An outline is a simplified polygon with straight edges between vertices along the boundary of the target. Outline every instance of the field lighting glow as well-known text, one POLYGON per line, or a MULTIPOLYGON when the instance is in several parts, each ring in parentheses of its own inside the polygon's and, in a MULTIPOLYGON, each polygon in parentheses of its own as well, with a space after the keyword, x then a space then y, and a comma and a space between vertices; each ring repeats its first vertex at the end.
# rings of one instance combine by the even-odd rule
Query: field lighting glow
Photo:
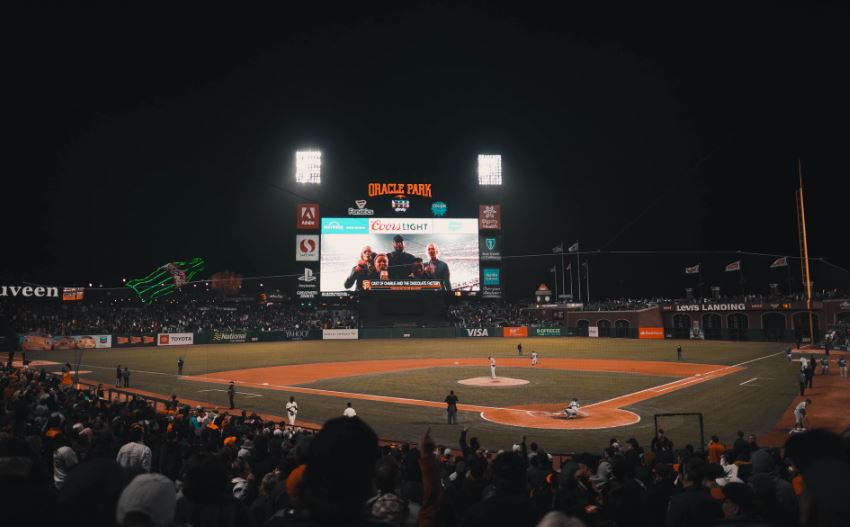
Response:
POLYGON ((296 169, 295 178, 297 183, 317 184, 321 184, 321 151, 314 150, 296 151, 296 169))
POLYGON ((478 154, 478 179, 480 185, 502 185, 502 170, 501 155, 492 155, 478 154))

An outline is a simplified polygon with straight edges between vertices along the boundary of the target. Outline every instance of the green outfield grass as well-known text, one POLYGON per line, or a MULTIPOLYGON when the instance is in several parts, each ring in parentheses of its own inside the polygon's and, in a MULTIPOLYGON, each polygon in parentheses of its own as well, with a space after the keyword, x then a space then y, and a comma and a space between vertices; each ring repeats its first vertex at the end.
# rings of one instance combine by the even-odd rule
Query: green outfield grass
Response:
MULTIPOLYGON (((746 370, 653 399, 628 408, 642 417, 638 424, 626 427, 594 431, 525 430, 486 422, 475 412, 459 412, 459 426, 446 426, 444 409, 356 400, 354 406, 382 437, 415 441, 428 426, 437 441, 454 446, 461 427, 468 426, 486 448, 507 448, 524 433, 552 451, 600 450, 613 435, 622 440, 633 436, 643 443, 649 442, 654 429, 652 415, 663 412, 703 412, 706 434, 716 433, 731 440, 737 429, 758 433, 770 430, 796 394, 796 366, 788 365, 782 354, 784 344, 572 338, 522 338, 526 358, 536 349, 543 362, 548 357, 611 359, 616 364, 617 360, 675 361, 676 344, 684 346, 684 361, 728 365, 768 357, 745 365, 746 370)), ((515 357, 518 339, 417 339, 226 344, 177 347, 86 350, 80 368, 93 372, 82 377, 109 385, 113 383, 116 364, 130 366, 132 387, 221 406, 227 402, 222 385, 190 381, 176 377, 178 356, 185 359, 184 375, 201 375, 212 372, 306 363, 406 358, 515 357)), ((464 403, 500 406, 562 401, 576 396, 587 402, 602 399, 667 382, 670 378, 623 374, 606 374, 499 367, 499 375, 531 379, 530 385, 497 389, 503 392, 454 384, 464 403)), ((436 400, 442 400, 457 379, 489 374, 482 359, 482 368, 458 368, 456 377, 450 368, 437 368, 321 381, 313 385, 335 390, 436 400)), ((342 413, 346 399, 308 394, 296 394, 303 418, 318 423, 342 413)), ((270 389, 243 389, 236 402, 249 409, 282 415, 284 404, 290 394, 270 389)), ((73 351, 28 352, 28 358, 73 362, 73 351)), ((668 426, 668 433, 690 439, 690 423, 668 426)))

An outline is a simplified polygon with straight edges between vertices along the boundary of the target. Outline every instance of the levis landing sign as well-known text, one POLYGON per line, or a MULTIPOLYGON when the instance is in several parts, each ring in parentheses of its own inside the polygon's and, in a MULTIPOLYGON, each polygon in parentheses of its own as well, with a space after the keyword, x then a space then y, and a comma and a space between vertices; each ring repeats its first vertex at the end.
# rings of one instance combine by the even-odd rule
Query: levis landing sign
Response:
POLYGON ((743 303, 704 303, 702 304, 681 304, 675 305, 675 311, 680 312, 692 312, 725 311, 742 311, 746 310, 746 305, 743 303))
POLYGON ((12 285, 10 286, 4 285, 0 287, 0 297, 24 297, 28 298, 32 297, 39 298, 59 298, 59 287, 29 286, 18 286, 12 285))

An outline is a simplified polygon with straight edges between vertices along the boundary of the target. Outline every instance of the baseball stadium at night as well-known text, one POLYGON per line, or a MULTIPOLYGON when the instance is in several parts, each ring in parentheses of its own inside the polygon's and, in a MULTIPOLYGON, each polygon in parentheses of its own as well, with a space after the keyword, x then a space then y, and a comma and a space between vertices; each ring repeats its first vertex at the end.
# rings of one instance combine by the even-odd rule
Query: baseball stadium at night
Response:
POLYGON ((847 84, 835 67, 848 47, 846 6, 783 7, 769 3, 729 13, 718 7, 674 13, 634 7, 606 10, 437 3, 388 9, 350 5, 332 13, 304 5, 284 12, 185 13, 106 14, 95 7, 37 6, 19 17, 29 45, 15 61, 20 91, 14 159, 23 177, 5 181, 7 240, 0 270, 0 474, 11 525, 65 522, 97 526, 586 526, 591 527, 752 525, 781 527, 846 525, 850 514, 850 253, 847 242, 847 84))

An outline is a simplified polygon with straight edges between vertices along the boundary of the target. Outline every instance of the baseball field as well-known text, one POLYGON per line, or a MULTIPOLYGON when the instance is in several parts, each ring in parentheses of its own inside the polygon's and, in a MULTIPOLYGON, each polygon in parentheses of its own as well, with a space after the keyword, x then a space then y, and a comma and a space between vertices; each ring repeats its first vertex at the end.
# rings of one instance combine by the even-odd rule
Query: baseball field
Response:
MULTIPOLYGON (((237 408, 283 417, 285 402, 293 395, 299 404, 299 422, 319 424, 341 414, 348 401, 382 438, 415 441, 428 427, 437 442, 454 446, 463 426, 488 449, 509 448, 524 435, 553 452, 598 451, 613 436, 622 441, 632 436, 647 445, 654 433, 654 413, 703 413, 706 438, 715 433, 730 442, 736 430, 761 434, 775 433, 787 420, 788 409, 798 396, 797 374, 800 363, 787 361, 782 343, 683 341, 683 361, 676 360, 676 341, 573 338, 524 339, 524 356, 517 356, 517 339, 407 339, 226 344, 98 350, 85 350, 80 360, 80 380, 114 386, 117 364, 131 368, 130 388, 211 407, 227 408, 226 384, 235 380, 237 408), (448 425, 444 399, 451 389, 460 397, 458 425, 448 425), (580 417, 568 421, 560 410, 575 396, 582 405, 580 417), (496 379, 492 381, 487 356, 497 359, 496 379), (182 377, 177 374, 177 358, 186 360, 182 377), (540 362, 532 368, 530 356, 535 350, 540 362)), ((689 417, 666 418, 662 425, 678 446, 699 440, 697 421, 689 417)), ((76 351, 28 352, 28 358, 59 363, 74 362, 76 351)), ((817 405, 810 414, 817 423, 817 405)))

